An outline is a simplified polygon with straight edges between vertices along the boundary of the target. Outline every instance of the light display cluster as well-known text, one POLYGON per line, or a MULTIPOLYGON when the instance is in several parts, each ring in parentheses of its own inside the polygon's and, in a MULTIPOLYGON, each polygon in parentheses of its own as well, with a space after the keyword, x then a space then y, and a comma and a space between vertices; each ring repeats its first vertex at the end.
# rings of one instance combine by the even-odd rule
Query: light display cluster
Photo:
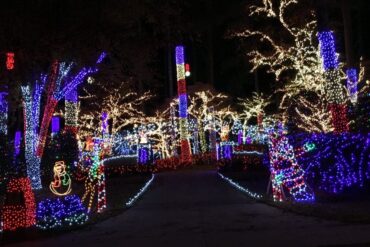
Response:
POLYGON ((58 102, 60 100, 66 96, 71 94, 73 90, 76 90, 77 86, 82 83, 87 76, 92 74, 98 72, 97 64, 100 64, 107 54, 104 51, 99 57, 94 67, 88 67, 90 68, 83 67, 77 74, 67 81, 65 83, 63 87, 61 85, 62 81, 64 80, 71 69, 73 63, 68 65, 65 63, 59 63, 57 60, 53 63, 50 77, 50 81, 47 94, 47 102, 45 108, 41 126, 40 131, 37 149, 37 156, 41 158, 45 147, 46 138, 50 121, 53 113, 58 102))
POLYGON ((88 216, 86 208, 82 204, 80 198, 76 195, 69 195, 64 197, 50 199, 46 199, 38 203, 37 212, 36 216, 37 222, 36 226, 43 230, 47 230, 56 228, 61 227, 68 227, 76 225, 82 225, 88 220, 88 216))
POLYGON ((185 69, 184 46, 177 46, 175 49, 176 58, 177 78, 178 87, 179 107, 179 117, 180 135, 181 157, 182 162, 191 162, 191 154, 190 145, 188 139, 188 131, 187 116, 188 112, 187 107, 187 95, 186 90, 185 69))
POLYGON ((314 189, 337 194, 350 187, 356 186, 360 187, 364 185, 366 179, 370 179, 370 134, 355 134, 351 133, 333 134, 316 133, 314 134, 307 134, 300 136, 292 136, 291 140, 295 142, 295 146, 311 147, 310 152, 306 152, 297 158, 305 172, 305 177, 307 181, 314 189))
POLYGON ((289 144, 289 140, 285 135, 281 133, 274 132, 270 134, 268 146, 269 144, 270 172, 271 172, 270 176, 274 201, 284 201, 284 187, 287 189, 294 199, 296 201, 310 201, 314 200, 314 195, 312 190, 308 186, 305 181, 304 175, 304 171, 297 162, 294 152, 293 147, 289 144))
POLYGON ((345 104, 345 96, 341 82, 341 77, 340 72, 338 68, 338 56, 336 52, 335 43, 333 32, 329 31, 323 31, 318 33, 318 37, 320 46, 320 52, 322 57, 323 63, 323 67, 325 71, 326 81, 325 85, 326 93, 326 97, 329 103, 329 110, 331 111, 332 119, 332 123, 334 127, 334 131, 338 133, 347 132, 348 130, 347 110, 345 104))
POLYGON ((140 197, 148 188, 154 180, 155 176, 155 174, 152 174, 152 175, 149 181, 147 181, 145 185, 141 188, 137 194, 128 200, 125 204, 126 207, 131 207, 140 197))
POLYGON ((32 191, 30 179, 26 178, 12 178, 8 184, 5 198, 5 202, 2 211, 2 215, 3 231, 11 231, 15 230, 19 228, 25 228, 33 226, 36 222, 36 207, 34 195, 32 191))

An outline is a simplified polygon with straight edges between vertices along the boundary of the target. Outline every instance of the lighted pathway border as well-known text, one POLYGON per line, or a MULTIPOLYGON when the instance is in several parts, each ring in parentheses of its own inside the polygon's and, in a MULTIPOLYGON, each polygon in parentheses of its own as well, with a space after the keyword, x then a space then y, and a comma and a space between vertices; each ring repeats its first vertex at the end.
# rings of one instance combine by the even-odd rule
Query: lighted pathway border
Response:
MULTIPOLYGON (((155 177, 155 174, 152 174, 152 176, 140 190, 132 197, 125 203, 125 207, 131 207, 142 195, 148 188, 151 184, 153 181, 155 177)), ((119 159, 124 157, 128 157, 125 155, 121 155, 119 156, 111 157, 103 160, 102 162, 103 164, 107 161, 119 159)))
POLYGON ((142 194, 146 191, 153 181, 155 177, 155 174, 152 174, 152 176, 150 180, 148 181, 147 182, 139 191, 136 195, 128 200, 125 204, 126 207, 130 207, 139 199, 142 194))
POLYGON ((225 176, 218 172, 218 174, 222 179, 226 181, 231 185, 240 191, 255 199, 262 199, 262 195, 261 195, 257 193, 252 192, 248 189, 242 186, 235 182, 231 179, 225 176))

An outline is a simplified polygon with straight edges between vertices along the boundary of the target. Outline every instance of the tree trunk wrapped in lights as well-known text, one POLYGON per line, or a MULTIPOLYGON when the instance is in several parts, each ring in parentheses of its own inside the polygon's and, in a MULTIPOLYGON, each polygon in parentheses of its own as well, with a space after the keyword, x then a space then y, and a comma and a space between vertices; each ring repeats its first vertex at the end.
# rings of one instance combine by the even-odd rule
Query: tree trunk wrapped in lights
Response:
POLYGON ((186 88, 185 71, 184 46, 178 46, 175 48, 176 60, 177 76, 178 86, 179 108, 179 122, 180 134, 181 156, 181 162, 191 162, 191 155, 190 146, 188 138, 188 125, 187 118, 188 114, 187 103, 187 95, 186 88))
POLYGON ((335 49, 335 45, 334 36, 332 32, 328 31, 323 31, 318 34, 320 45, 320 49, 324 67, 326 80, 325 86, 326 92, 326 98, 329 104, 328 107, 331 113, 332 123, 334 127, 334 132, 339 133, 343 132, 347 132, 349 129, 347 114, 346 98, 344 92, 343 86, 341 83, 341 78, 340 71, 338 67, 338 56, 335 49))

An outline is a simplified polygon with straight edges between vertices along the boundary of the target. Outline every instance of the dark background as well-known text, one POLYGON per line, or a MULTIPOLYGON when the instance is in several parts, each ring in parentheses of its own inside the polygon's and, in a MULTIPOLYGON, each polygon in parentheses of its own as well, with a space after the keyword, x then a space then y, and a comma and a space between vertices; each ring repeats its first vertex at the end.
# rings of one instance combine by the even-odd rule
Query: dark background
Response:
MULTIPOLYGON (((253 42, 227 38, 229 33, 244 26, 257 25, 258 21, 247 17, 247 6, 258 1, 226 0, 217 1, 207 0, 132 0, 128 1, 106 0, 14 0, 0 2, 0 56, 1 60, 0 73, 0 83, 7 84, 12 88, 18 88, 19 84, 34 81, 40 74, 48 71, 52 60, 56 59, 76 62, 77 68, 94 62, 101 51, 107 51, 109 56, 97 79, 103 82, 118 82, 130 79, 137 91, 149 90, 158 95, 158 100, 176 95, 176 82, 173 51, 176 44, 185 44, 187 61, 191 65, 192 75, 188 80, 188 85, 203 84, 234 96, 249 96, 252 91, 259 90, 268 94, 273 91, 275 79, 262 68, 255 73, 250 73, 251 67, 245 54, 253 48, 253 42), (6 71, 5 60, 7 51, 15 52, 15 70, 6 71)), ((337 50, 341 53, 342 62, 351 58, 353 66, 357 66, 361 55, 366 65, 370 55, 370 21, 369 17, 370 1, 362 0, 337 0, 315 1, 303 0, 299 3, 305 5, 318 13, 320 28, 327 28, 336 31, 337 50), (342 21, 347 16, 347 27, 342 21)), ((292 18, 301 18, 306 8, 301 8, 292 18)), ((272 22, 271 33, 277 30, 272 22)))

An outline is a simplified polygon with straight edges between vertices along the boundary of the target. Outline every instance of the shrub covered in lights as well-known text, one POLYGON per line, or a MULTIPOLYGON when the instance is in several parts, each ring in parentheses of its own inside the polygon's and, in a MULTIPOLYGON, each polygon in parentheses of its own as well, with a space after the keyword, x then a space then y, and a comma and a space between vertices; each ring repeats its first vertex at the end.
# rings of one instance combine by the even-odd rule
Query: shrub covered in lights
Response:
POLYGON ((42 201, 38 204, 36 220, 37 220, 37 227, 44 230, 52 229, 60 227, 67 227, 84 224, 88 219, 87 209, 82 205, 80 198, 76 195, 68 195, 70 196, 61 197, 50 199, 46 199, 42 201))
POLYGON ((344 133, 342 134, 307 134, 296 136, 290 138, 294 143, 294 147, 302 147, 307 150, 297 157, 300 164, 305 171, 305 175, 306 179, 312 188, 329 193, 341 193, 347 188, 355 186, 363 186, 366 179, 370 179, 370 134, 364 134, 344 133))

